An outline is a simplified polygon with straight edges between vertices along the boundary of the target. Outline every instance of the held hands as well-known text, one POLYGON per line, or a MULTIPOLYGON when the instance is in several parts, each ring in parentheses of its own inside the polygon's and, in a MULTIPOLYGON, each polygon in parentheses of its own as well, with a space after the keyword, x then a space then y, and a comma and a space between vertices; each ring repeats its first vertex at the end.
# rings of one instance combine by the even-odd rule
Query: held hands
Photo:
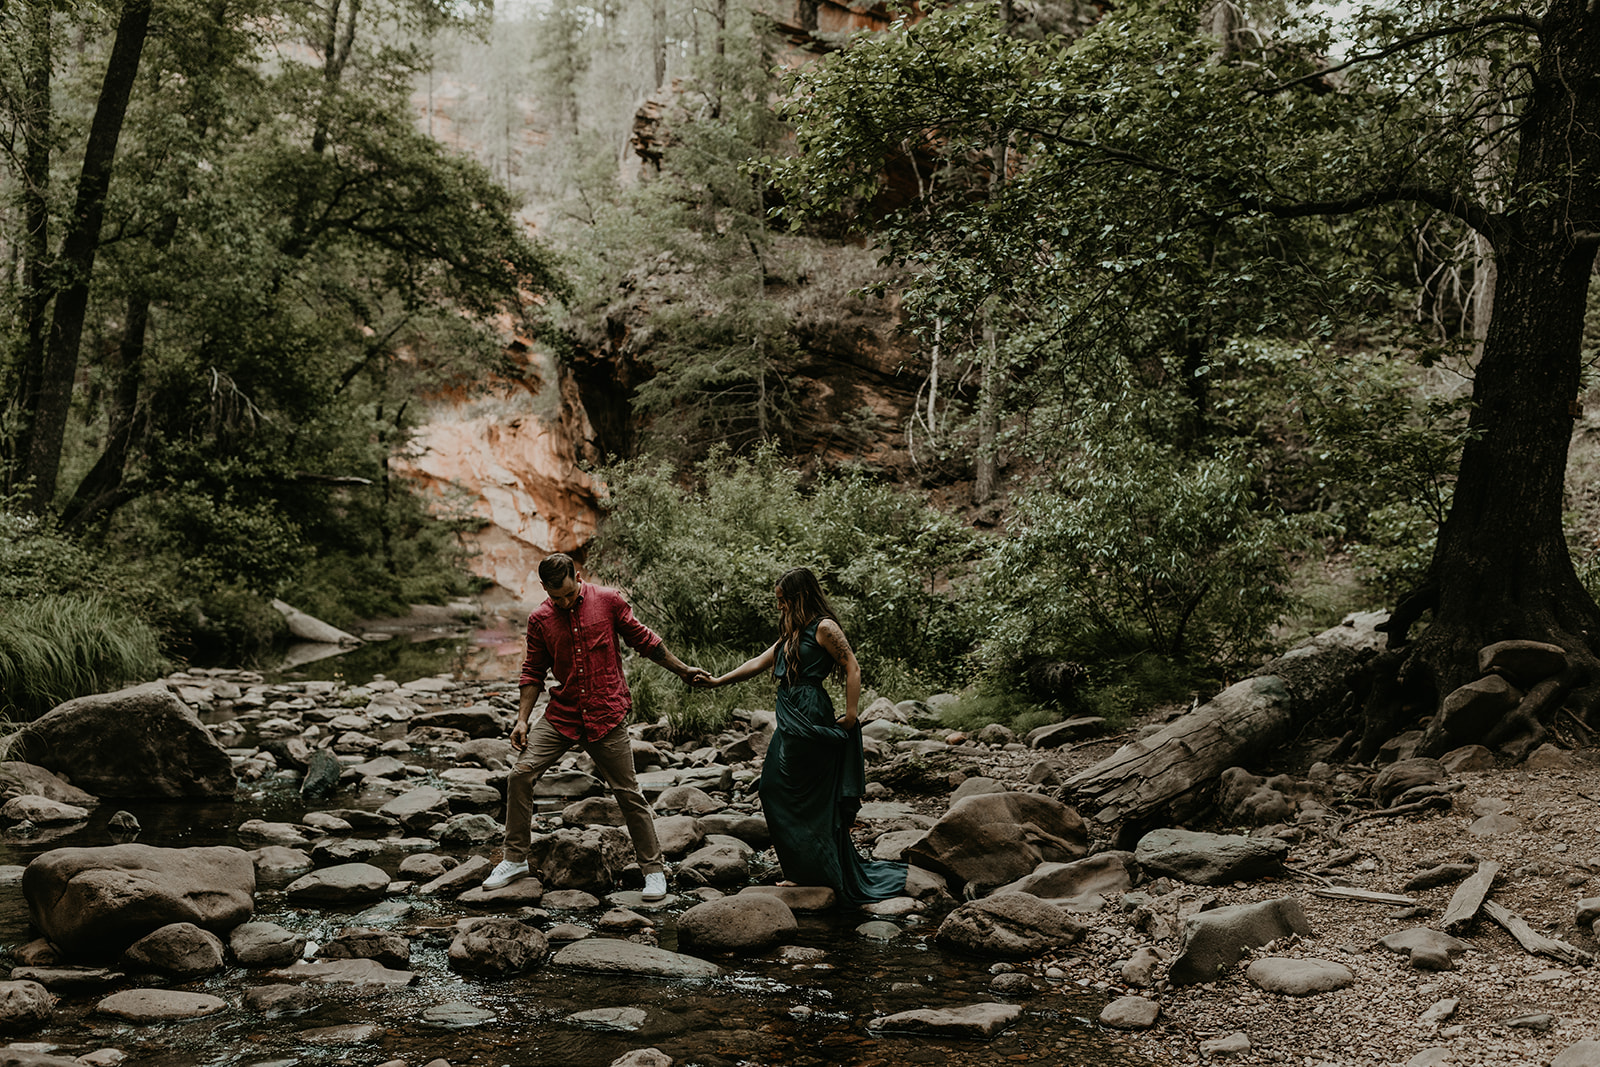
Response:
POLYGON ((692 688, 715 688, 719 683, 708 671, 699 667, 689 667, 682 677, 685 683, 692 688))

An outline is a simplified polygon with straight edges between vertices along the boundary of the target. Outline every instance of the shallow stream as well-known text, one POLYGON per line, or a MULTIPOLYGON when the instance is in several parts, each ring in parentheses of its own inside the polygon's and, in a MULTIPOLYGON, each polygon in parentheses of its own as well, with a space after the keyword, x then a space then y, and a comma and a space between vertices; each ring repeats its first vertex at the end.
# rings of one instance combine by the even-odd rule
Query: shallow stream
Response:
MULTIPOLYGON (((991 961, 946 954, 932 940, 940 914, 898 920, 903 936, 888 942, 866 940, 855 929, 873 916, 851 910, 801 916, 796 945, 822 950, 816 963, 786 962, 777 949, 752 957, 719 959, 725 976, 700 982, 592 975, 544 966, 524 976, 496 981, 459 975, 446 966, 452 924, 475 911, 452 900, 399 895, 370 908, 289 905, 283 892, 288 877, 258 883, 256 915, 324 943, 346 924, 388 927, 411 937, 412 986, 371 994, 340 987, 316 987, 308 1008, 272 1018, 243 1006, 244 991, 270 982, 263 973, 232 966, 216 977, 181 987, 226 998, 230 1010, 191 1022, 133 1025, 94 1015, 94 1003, 110 992, 150 982, 147 976, 86 994, 65 995, 51 1024, 26 1039, 58 1054, 76 1055, 109 1046, 127 1053, 129 1064, 157 1067, 259 1067, 308 1063, 378 1064, 396 1058, 416 1067, 440 1057, 454 1064, 603 1067, 633 1048, 657 1047, 681 1065, 952 1065, 1037 1062, 1070 1066, 1144 1063, 1093 1022, 1106 997, 1068 980, 1022 1000, 1023 1018, 991 1039, 954 1039, 874 1034, 865 1027, 876 1015, 1005 1000, 989 991, 991 961)), ((107 820, 121 807, 139 819, 141 843, 172 847, 241 843, 233 830, 248 819, 296 823, 309 810, 380 807, 393 793, 364 793, 348 785, 308 810, 291 780, 269 778, 242 786, 234 803, 105 803, 87 824, 48 840, 0 840, 0 862, 12 880, 0 887, 0 943, 9 949, 33 938, 17 869, 50 848, 110 844, 107 820)), ((652 915, 661 947, 676 950, 674 917, 698 900, 678 895, 652 915)), ((394 837, 369 861, 393 874, 409 851, 430 846, 394 837)), ((594 927, 602 909, 549 912, 549 922, 594 927)), ((451 764, 434 750, 414 749, 409 761, 434 773, 451 764)), ((251 747, 252 736, 228 735, 230 747, 251 747)), ((434 654, 456 655, 445 640, 434 654)), ((403 737, 403 726, 375 736, 403 737)), ((438 672, 435 661, 416 675, 438 672)), ((403 682, 409 669, 389 676, 403 682)))

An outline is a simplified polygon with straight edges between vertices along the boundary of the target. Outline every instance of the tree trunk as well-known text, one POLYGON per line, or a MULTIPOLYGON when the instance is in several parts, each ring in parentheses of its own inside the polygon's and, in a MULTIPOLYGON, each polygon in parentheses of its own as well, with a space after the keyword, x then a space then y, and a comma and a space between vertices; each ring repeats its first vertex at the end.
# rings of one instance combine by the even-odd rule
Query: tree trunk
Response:
POLYGON ((1522 123, 1515 185, 1522 190, 1561 190, 1556 199, 1503 216, 1491 230, 1495 248, 1493 311, 1474 378, 1473 409, 1451 510, 1439 534, 1430 574, 1431 593, 1437 596, 1434 619, 1400 667, 1400 682, 1413 690, 1430 687, 1434 704, 1475 676, 1477 651, 1501 639, 1534 639, 1561 645, 1574 663, 1594 679, 1600 610, 1576 576, 1562 527, 1565 470, 1581 381, 1583 328, 1600 227, 1600 132, 1591 119, 1600 112, 1600 36, 1583 0, 1559 0, 1544 17, 1541 58, 1522 123))
POLYGON ((1070 778, 1062 787, 1068 800, 1094 812, 1093 820, 1117 837, 1123 829, 1137 833, 1159 818, 1185 818, 1206 809, 1212 801, 1212 788, 1218 777, 1232 766, 1250 766, 1320 716, 1335 709, 1350 691, 1353 671, 1376 651, 1382 636, 1374 627, 1384 616, 1371 613, 1319 634, 1149 737, 1125 745, 1113 755, 1070 778))
POLYGON ((47 3, 28 6, 27 45, 20 116, 24 146, 21 199, 24 229, 21 245, 20 302, 22 333, 17 359, 18 375, 15 393, 21 424, 18 439, 9 442, 0 469, 22 480, 22 466, 39 412, 38 395, 44 365, 47 311, 51 293, 46 274, 49 256, 49 195, 52 112, 51 76, 52 72, 51 8, 47 3))
POLYGON ((983 349, 980 365, 979 402, 977 421, 977 447, 974 459, 974 484, 972 500, 975 505, 985 504, 995 495, 997 476, 999 389, 998 355, 999 341, 997 328, 994 323, 995 309, 991 306, 986 312, 982 341, 983 349))
POLYGON ((62 525, 68 532, 81 530, 128 500, 124 487, 127 461, 137 434, 139 395, 143 379, 144 355, 151 303, 147 294, 135 294, 128 302, 124 334, 117 350, 114 391, 109 407, 106 443, 98 459, 78 485, 62 514, 62 525))
POLYGON ((27 444, 24 475, 32 480, 30 499, 34 511, 43 512, 53 503, 93 270, 113 162, 150 20, 152 0, 127 0, 121 15, 92 122, 81 170, 73 214, 64 237, 59 266, 63 281, 57 293, 46 354, 39 383, 37 412, 27 444))
POLYGON ((653 62, 654 88, 658 90, 662 88, 666 80, 668 52, 667 31, 667 16, 665 0, 652 0, 651 11, 652 32, 651 37, 651 49, 653 62))
POLYGON ((1593 252, 1573 249, 1521 249, 1499 257, 1494 316, 1474 382, 1474 407, 1451 511, 1441 531, 1431 569, 1439 593, 1434 622, 1420 639, 1405 670, 1422 670, 1438 699, 1475 677, 1477 653, 1482 646, 1503 639, 1537 639, 1560 645, 1578 658, 1592 660, 1592 635, 1600 634, 1600 612, 1578 579, 1564 537, 1562 510, 1568 446, 1581 373, 1580 342, 1593 252))

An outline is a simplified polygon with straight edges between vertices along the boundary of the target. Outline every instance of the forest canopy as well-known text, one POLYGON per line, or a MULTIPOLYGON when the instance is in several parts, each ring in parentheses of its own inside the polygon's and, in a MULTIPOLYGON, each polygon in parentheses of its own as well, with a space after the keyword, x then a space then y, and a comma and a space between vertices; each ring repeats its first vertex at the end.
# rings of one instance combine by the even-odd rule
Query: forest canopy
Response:
POLYGON ((404 0, 376 5, 128 0, 103 7, 0 12, 10 63, 0 75, 7 158, 0 454, 10 504, 54 555, 92 547, 127 567, 126 602, 170 632, 197 611, 225 645, 261 639, 260 597, 281 594, 337 620, 466 587, 450 536, 388 472, 433 389, 504 373, 507 332, 539 338, 585 403, 615 493, 596 564, 663 607, 669 636, 736 649, 766 635, 760 610, 716 583, 808 561, 883 633, 863 644, 912 651, 929 685, 984 679, 1060 706, 1154 661, 1198 691, 1246 671, 1289 638, 1359 608, 1398 608, 1366 732, 1375 744, 1396 708, 1430 708, 1475 671, 1477 648, 1505 637, 1553 641, 1573 657, 1565 692, 1585 708, 1595 690, 1594 514, 1566 480, 1595 340, 1589 314, 1600 225, 1600 23, 1580 0, 1531 11, 1494 1, 1345 8, 1285 3, 949 4, 854 13, 871 28, 851 35, 821 2, 787 14, 740 3, 606 6, 562 0, 505 11, 404 0), (905 425, 883 428, 872 410, 820 415, 805 386, 844 371, 838 336, 874 316, 892 323, 905 425), (466 79, 475 87, 450 116, 455 148, 431 136, 436 92, 466 79), (908 460, 898 467, 817 458, 891 439, 908 460), (150 574, 177 575, 193 602, 156 609, 150 574))

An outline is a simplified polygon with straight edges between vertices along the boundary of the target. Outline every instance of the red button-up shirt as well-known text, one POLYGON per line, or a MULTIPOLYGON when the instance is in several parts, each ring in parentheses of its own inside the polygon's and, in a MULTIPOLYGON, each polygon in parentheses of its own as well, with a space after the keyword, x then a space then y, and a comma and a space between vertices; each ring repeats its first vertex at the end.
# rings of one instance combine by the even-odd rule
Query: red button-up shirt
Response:
POLYGON ((547 671, 557 678, 543 716, 561 733, 574 741, 594 741, 619 726, 631 707, 631 695, 624 676, 618 639, 647 657, 663 640, 636 619, 618 590, 580 582, 580 598, 574 608, 567 612, 548 599, 529 614, 525 656, 518 685, 535 688, 535 699, 544 686, 547 671))

